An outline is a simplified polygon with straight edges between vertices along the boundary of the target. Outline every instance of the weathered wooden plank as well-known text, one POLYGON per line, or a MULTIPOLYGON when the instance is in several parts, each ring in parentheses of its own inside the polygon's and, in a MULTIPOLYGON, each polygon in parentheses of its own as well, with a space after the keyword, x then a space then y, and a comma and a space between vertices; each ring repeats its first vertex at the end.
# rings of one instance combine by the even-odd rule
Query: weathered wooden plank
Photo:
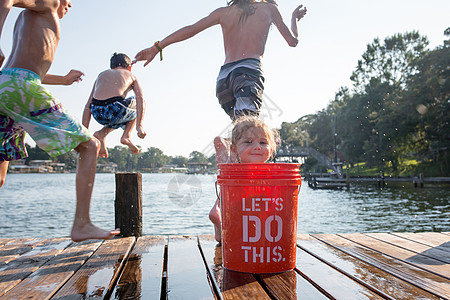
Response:
POLYGON ((168 244, 167 277, 167 282, 168 298, 179 299, 214 299, 214 295, 208 281, 207 269, 200 254, 197 239, 191 236, 170 236, 168 244))
POLYGON ((398 233, 396 232, 391 234, 408 239, 428 245, 440 249, 440 250, 450 252, 450 234, 444 233, 429 233, 431 232, 423 233, 398 233))
POLYGON ((430 246, 408 239, 407 239, 387 233, 367 233, 366 235, 374 238, 394 245, 432 258, 440 261, 446 264, 450 264, 450 251, 446 251, 442 250, 437 247, 430 246))
POLYGON ((439 297, 446 298, 450 298, 450 284, 448 280, 440 276, 394 258, 373 250, 337 235, 327 234, 313 234, 312 236, 326 243, 331 246, 372 265, 384 271, 402 279, 439 297))
POLYGON ((9 238, 0 238, 0 247, 1 247, 11 242, 15 241, 15 239, 9 238))
POLYGON ((311 253, 318 257, 325 263, 329 265, 357 281, 367 286, 381 295, 387 298, 396 299, 438 299, 440 298, 406 282, 367 263, 349 255, 326 244, 307 235, 299 235, 298 244, 302 249, 311 253))
POLYGON ((398 247, 394 245, 377 240, 367 235, 359 233, 355 233, 351 234, 346 234, 341 236, 372 249, 408 263, 413 264, 418 267, 433 272, 446 278, 450 280, 450 270, 448 265, 442 262, 430 257, 408 250, 398 247))
POLYGON ((383 299, 383 298, 371 290, 355 281, 333 268, 325 264, 315 257, 300 248, 297 251, 297 258, 296 267, 302 276, 319 288, 331 298, 340 299, 383 299))
POLYGON ((212 236, 199 235, 199 240, 200 246, 206 262, 209 268, 211 284, 213 288, 217 290, 218 294, 218 298, 227 299, 270 299, 269 295, 265 291, 252 274, 231 271, 223 268, 222 265, 222 247, 214 240, 212 236))
POLYGON ((164 254, 165 246, 167 238, 162 236, 147 236, 138 238, 138 239, 125 266, 124 270, 112 294, 112 298, 117 299, 156 299, 160 298, 161 290, 164 254))
POLYGON ((61 298, 68 299, 84 299, 92 297, 105 297, 109 292, 120 271, 125 259, 127 258, 135 242, 135 237, 128 237, 126 238, 117 238, 105 241, 102 244, 80 269, 70 278, 54 296, 55 299, 61 298))
POLYGON ((270 292, 273 295, 278 299, 329 299, 309 282, 302 277, 294 270, 291 270, 286 272, 274 274, 263 274, 255 275, 270 292))
POLYGON ((0 265, 9 262, 23 254, 31 250, 35 247, 42 243, 45 239, 17 239, 0 248, 0 265))
POLYGON ((101 244, 101 242, 92 240, 88 240, 80 243, 73 243, 59 254, 47 262, 17 285, 4 296, 9 299, 48 299, 76 272, 101 244))
MULTIPOLYGON (((56 239, 51 239, 42 241, 30 251, 28 251, 17 258, 7 263, 2 263, 0 266, 0 296, 3 295, 35 271, 41 266, 60 252, 71 243, 71 240, 64 238, 58 238, 56 239)), ((24 249, 23 244, 17 249, 19 250, 24 249)))

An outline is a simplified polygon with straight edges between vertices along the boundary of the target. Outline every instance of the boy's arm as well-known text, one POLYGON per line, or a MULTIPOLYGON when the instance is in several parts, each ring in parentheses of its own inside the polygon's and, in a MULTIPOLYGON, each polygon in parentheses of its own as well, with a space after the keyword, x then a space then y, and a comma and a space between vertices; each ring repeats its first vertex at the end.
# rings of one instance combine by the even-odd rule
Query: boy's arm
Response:
POLYGON ((141 87, 139 82, 136 77, 135 80, 133 84, 133 89, 136 99, 136 110, 137 114, 136 119, 136 129, 138 137, 142 139, 145 138, 146 134, 142 124, 143 122, 143 118, 145 114, 145 105, 142 88, 141 87))
MULTIPOLYGON (((212 26, 219 24, 220 20, 220 16, 224 8, 220 8, 213 11, 212 13, 193 24, 182 28, 176 31, 165 38, 159 42, 158 41, 158 46, 161 50, 170 45, 190 38, 194 36, 200 32, 212 26)), ((159 50, 155 45, 145 49, 136 54, 134 62, 141 61, 145 61, 144 66, 148 65, 154 58, 158 54, 159 50)))
POLYGON ((290 30, 284 22, 282 17, 277 7, 274 5, 271 7, 273 23, 275 24, 278 29, 280 33, 289 45, 289 46, 293 47, 297 46, 298 42, 298 33, 297 22, 305 16, 306 12, 306 8, 303 7, 303 5, 300 5, 293 11, 291 19, 291 28, 290 30))
MULTIPOLYGON (((13 1, 11 0, 1 0, 0 3, 0 38, 1 38, 3 27, 6 19, 13 5, 13 1)), ((1 67, 3 63, 5 58, 0 46, 0 65, 1 67)))
POLYGON ((91 93, 87 102, 84 109, 82 117, 82 125, 88 129, 89 127, 91 117, 90 106, 90 105, 92 101, 95 87, 95 82, 91 92, 91 93))
POLYGON ((82 76, 84 76, 84 73, 80 71, 71 69, 69 73, 63 76, 58 75, 46 74, 42 81, 43 84, 56 85, 70 85, 74 83, 74 82, 78 82, 82 81, 82 76))

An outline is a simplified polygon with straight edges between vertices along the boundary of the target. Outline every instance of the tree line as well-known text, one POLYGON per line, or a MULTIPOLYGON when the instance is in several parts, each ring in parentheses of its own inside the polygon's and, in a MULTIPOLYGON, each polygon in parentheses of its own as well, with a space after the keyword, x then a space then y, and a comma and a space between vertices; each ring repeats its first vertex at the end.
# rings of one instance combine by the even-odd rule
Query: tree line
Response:
MULTIPOLYGON (((387 37, 383 40, 376 38, 366 48, 350 77, 353 87, 341 87, 327 106, 318 112, 300 117, 297 121, 291 123, 283 122, 280 129, 280 134, 284 149, 302 146, 308 146, 332 158, 337 155, 350 166, 363 163, 367 167, 374 167, 380 172, 395 175, 422 173, 426 176, 450 176, 450 158, 448 154, 450 143, 450 73, 450 39, 444 40, 443 44, 431 50, 427 48, 429 44, 428 38, 414 31, 387 37)), ((109 158, 99 158, 98 163, 116 162, 119 171, 142 171, 159 168, 169 164, 184 167, 190 162, 209 162, 215 165, 215 155, 208 157, 197 151, 192 152, 189 157, 177 156, 173 157, 165 155, 162 150, 152 147, 135 155, 131 155, 127 147, 117 146, 108 150, 109 158)), ((56 157, 56 161, 65 163, 69 169, 76 167, 76 153, 72 152, 56 157)), ((37 147, 32 148, 28 145, 29 159, 49 159, 48 155, 37 147)), ((304 170, 311 170, 317 167, 314 159, 308 158, 304 166, 304 170)), ((450 27, 443 32, 446 37, 450 37, 450 27)))
MULTIPOLYGON (((188 163, 210 163, 215 166, 215 154, 209 157, 198 151, 194 151, 190 153, 189 157, 179 156, 171 156, 165 155, 161 149, 154 147, 150 147, 145 151, 141 151, 137 154, 131 154, 127 146, 116 146, 113 148, 108 148, 109 156, 108 158, 98 157, 98 164, 104 164, 113 163, 117 164, 117 171, 132 172, 139 171, 144 172, 156 170, 167 165, 172 165, 176 167, 186 167, 188 163)), ((52 159, 48 154, 37 146, 33 147, 28 144, 26 144, 27 151, 29 155, 25 162, 27 165, 32 160, 52 160, 61 163, 65 163, 67 170, 75 170, 77 162, 77 153, 72 151, 56 157, 52 159)))
MULTIPOLYGON (((400 175, 422 173, 426 176, 450 176, 450 159, 448 153, 450 142, 450 39, 445 39, 443 44, 432 50, 426 49, 430 41, 416 31, 389 36, 383 40, 376 38, 367 47, 350 78, 353 83, 352 87, 342 87, 336 92, 333 100, 323 109, 314 114, 306 115, 291 123, 284 122, 281 126, 280 135, 285 147, 309 146, 333 159, 335 147, 340 158, 351 166, 360 163, 391 175, 400 175)), ((305 167, 314 169, 314 161, 308 160, 305 167)), ((450 37, 450 27, 443 32, 446 37, 450 37)))

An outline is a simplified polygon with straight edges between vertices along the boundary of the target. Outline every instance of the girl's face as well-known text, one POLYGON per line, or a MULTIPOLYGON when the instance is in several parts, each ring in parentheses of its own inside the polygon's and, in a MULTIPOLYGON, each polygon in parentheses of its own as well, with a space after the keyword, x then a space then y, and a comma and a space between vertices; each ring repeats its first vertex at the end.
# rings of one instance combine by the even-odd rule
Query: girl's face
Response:
POLYGON ((238 141, 236 145, 231 145, 231 149, 237 157, 240 163, 262 163, 266 162, 270 158, 272 151, 265 134, 262 128, 251 128, 246 131, 238 141))

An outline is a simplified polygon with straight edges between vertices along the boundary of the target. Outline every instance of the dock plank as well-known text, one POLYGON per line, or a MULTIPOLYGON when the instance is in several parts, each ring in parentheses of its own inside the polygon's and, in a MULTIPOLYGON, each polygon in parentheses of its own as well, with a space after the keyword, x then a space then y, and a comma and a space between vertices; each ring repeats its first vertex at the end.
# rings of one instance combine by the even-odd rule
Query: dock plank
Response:
POLYGON ((279 299, 329 299, 327 297, 301 276, 295 270, 291 270, 286 272, 274 274, 263 274, 255 275, 266 287, 275 298, 279 299))
POLYGON ((440 261, 446 264, 450 264, 450 252, 440 249, 439 246, 435 247, 431 246, 408 239, 387 233, 367 233, 367 235, 374 238, 408 250, 412 251, 416 253, 421 254, 440 261))
POLYGON ((75 273, 102 243, 98 241, 89 240, 79 243, 72 243, 59 254, 48 261, 28 277, 18 284, 7 293, 6 293, 5 297, 9 299, 48 299, 75 273))
POLYGON ((318 287, 320 287, 321 291, 331 298, 338 299, 383 299, 383 298, 371 290, 355 281, 333 268, 321 262, 320 260, 301 249, 297 249, 297 260, 296 265, 301 275, 318 287))
POLYGON ((225 299, 271 299, 267 293, 252 274, 232 271, 223 268, 222 263, 222 247, 216 242, 212 236, 199 236, 199 240, 200 246, 211 275, 210 279, 213 281, 212 285, 213 289, 216 288, 218 293, 218 298, 225 299))
POLYGON ((0 247, 1 247, 9 243, 14 241, 16 239, 8 238, 0 238, 0 247))
POLYGON ((386 272, 347 254, 307 235, 299 235, 298 244, 300 248, 318 257, 325 263, 338 270, 354 280, 366 286, 381 295, 387 299, 439 299, 439 298, 386 272))
POLYGON ((400 233, 394 232, 392 234, 421 243, 440 249, 440 250, 450 252, 450 242, 448 236, 450 233, 400 233))
POLYGON ((168 247, 167 274, 167 289, 168 291, 167 295, 169 299, 215 299, 208 281, 208 276, 206 268, 200 253, 197 238, 190 236, 174 236, 169 238, 168 247))
MULTIPOLYGON (((30 251, 27 251, 8 263, 2 263, 0 266, 0 296, 3 295, 35 271, 49 260, 61 252, 67 245, 71 243, 71 240, 64 238, 57 238, 55 239, 51 239, 38 241, 30 251)), ((19 247, 18 250, 28 249, 28 247, 24 248, 22 243, 18 243, 19 247)))
POLYGON ((124 270, 112 294, 112 299, 156 299, 160 298, 161 292, 162 278, 164 258, 164 252, 167 238, 162 236, 147 236, 138 238, 138 239, 125 266, 124 270))
POLYGON ((30 251, 35 247, 42 243, 45 239, 36 238, 34 239, 19 239, 12 241, 0 248, 0 267, 2 263, 3 264, 8 263, 23 254, 30 251))
POLYGON ((53 298, 57 299, 61 298, 68 299, 84 299, 92 297, 105 297, 119 274, 121 267, 129 254, 135 242, 135 237, 128 237, 126 238, 120 238, 104 241, 100 246, 81 268, 70 278, 54 296, 53 298))
POLYGON ((392 257, 424 269, 444 277, 445 278, 450 280, 450 270, 446 264, 442 262, 431 257, 402 248, 395 245, 384 242, 376 239, 367 235, 359 233, 354 233, 352 234, 345 234, 345 238, 348 239, 392 257))
POLYGON ((374 266, 401 279, 406 281, 411 284, 423 289, 437 296, 445 299, 450 297, 450 281, 440 276, 422 269, 377 251, 371 249, 338 235, 330 234, 313 234, 312 236, 335 248, 344 252, 358 259, 374 266))

